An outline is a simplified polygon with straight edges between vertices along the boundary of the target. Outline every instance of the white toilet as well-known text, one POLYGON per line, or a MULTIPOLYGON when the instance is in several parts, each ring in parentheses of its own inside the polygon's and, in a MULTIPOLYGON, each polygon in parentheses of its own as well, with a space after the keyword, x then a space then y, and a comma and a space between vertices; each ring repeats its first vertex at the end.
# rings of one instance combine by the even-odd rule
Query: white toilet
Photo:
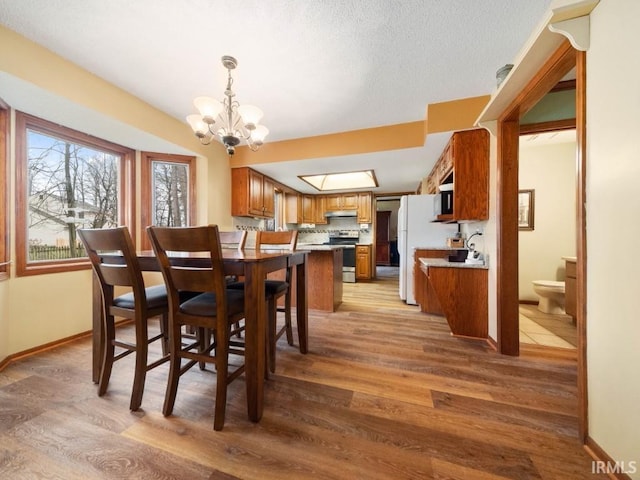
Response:
POLYGON ((560 281, 542 280, 533 280, 533 291, 540 297, 538 306, 538 310, 544 313, 553 314, 564 314, 565 282, 560 281))

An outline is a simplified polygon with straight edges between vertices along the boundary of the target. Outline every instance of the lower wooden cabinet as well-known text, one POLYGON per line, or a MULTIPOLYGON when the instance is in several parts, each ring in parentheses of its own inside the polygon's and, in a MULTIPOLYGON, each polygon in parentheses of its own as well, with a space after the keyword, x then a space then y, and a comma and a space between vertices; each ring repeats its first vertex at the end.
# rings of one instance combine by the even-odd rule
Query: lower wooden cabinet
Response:
POLYGON ((371 245, 356 245, 356 280, 370 280, 372 277, 372 269, 371 265, 372 261, 372 254, 371 256, 372 249, 371 245))
POLYGON ((458 336, 482 339, 486 339, 488 335, 488 301, 487 296, 488 270, 476 268, 438 267, 430 266, 422 269, 437 297, 445 317, 453 335, 458 336))
POLYGON ((448 249, 424 249, 418 248, 415 250, 413 271, 414 283, 414 291, 416 302, 420 307, 422 312, 437 315, 445 315, 435 293, 426 276, 421 270, 421 264, 418 258, 436 258, 447 259, 449 255, 456 252, 448 249))
POLYGON ((566 260, 565 289, 565 313, 573 318, 575 324, 577 313, 576 289, 577 287, 576 261, 566 260))

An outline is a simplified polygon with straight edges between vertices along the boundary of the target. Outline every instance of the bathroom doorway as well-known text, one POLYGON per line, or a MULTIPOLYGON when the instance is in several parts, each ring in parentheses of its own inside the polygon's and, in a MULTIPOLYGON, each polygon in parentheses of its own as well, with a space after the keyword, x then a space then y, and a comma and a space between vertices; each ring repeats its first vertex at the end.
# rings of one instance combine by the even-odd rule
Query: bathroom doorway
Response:
MULTIPOLYGON (((519 150, 519 205, 518 266, 519 330, 520 344, 534 345, 575 350, 577 346, 577 331, 575 317, 575 294, 571 295, 569 290, 573 284, 566 282, 567 270, 575 267, 576 249, 576 238, 575 187, 577 174, 575 165, 576 151, 576 135, 575 128, 547 131, 539 126, 521 125, 526 134, 520 135, 519 150)), ((575 79, 573 89, 564 90, 568 101, 575 105, 575 79)), ((552 100, 557 106, 563 103, 556 98, 552 100)), ((575 114, 570 120, 575 123, 575 114)), ((537 105, 530 112, 535 113, 537 105)))

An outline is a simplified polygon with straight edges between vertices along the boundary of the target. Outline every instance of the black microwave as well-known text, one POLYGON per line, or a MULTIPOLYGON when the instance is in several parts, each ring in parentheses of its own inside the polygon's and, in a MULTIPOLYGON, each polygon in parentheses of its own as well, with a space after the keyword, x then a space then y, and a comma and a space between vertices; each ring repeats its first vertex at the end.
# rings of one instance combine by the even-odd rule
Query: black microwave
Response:
POLYGON ((453 190, 443 191, 439 192, 440 198, 440 208, 438 214, 453 214, 453 190))

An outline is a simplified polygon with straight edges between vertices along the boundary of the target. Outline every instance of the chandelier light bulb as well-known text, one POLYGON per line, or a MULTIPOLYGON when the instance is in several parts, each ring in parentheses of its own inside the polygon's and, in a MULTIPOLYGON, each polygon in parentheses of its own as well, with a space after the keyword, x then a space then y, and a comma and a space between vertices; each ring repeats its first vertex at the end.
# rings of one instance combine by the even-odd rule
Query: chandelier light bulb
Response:
POLYGON ((242 119, 245 125, 248 130, 253 130, 259 122, 263 116, 262 110, 255 106, 251 105, 242 105, 238 107, 238 112, 242 119))
POLYGON ((216 119, 223 109, 223 105, 217 100, 210 97, 203 96, 195 98, 193 103, 200 113, 204 122, 208 124, 214 123, 216 119))
POLYGON ((187 122, 188 122, 195 134, 199 138, 204 138, 208 134, 209 130, 208 124, 203 121, 203 117, 198 114, 191 114, 186 117, 187 122))
POLYGON ((258 125, 251 131, 251 140, 257 145, 262 145, 266 136, 268 135, 269 131, 264 125, 258 125))

